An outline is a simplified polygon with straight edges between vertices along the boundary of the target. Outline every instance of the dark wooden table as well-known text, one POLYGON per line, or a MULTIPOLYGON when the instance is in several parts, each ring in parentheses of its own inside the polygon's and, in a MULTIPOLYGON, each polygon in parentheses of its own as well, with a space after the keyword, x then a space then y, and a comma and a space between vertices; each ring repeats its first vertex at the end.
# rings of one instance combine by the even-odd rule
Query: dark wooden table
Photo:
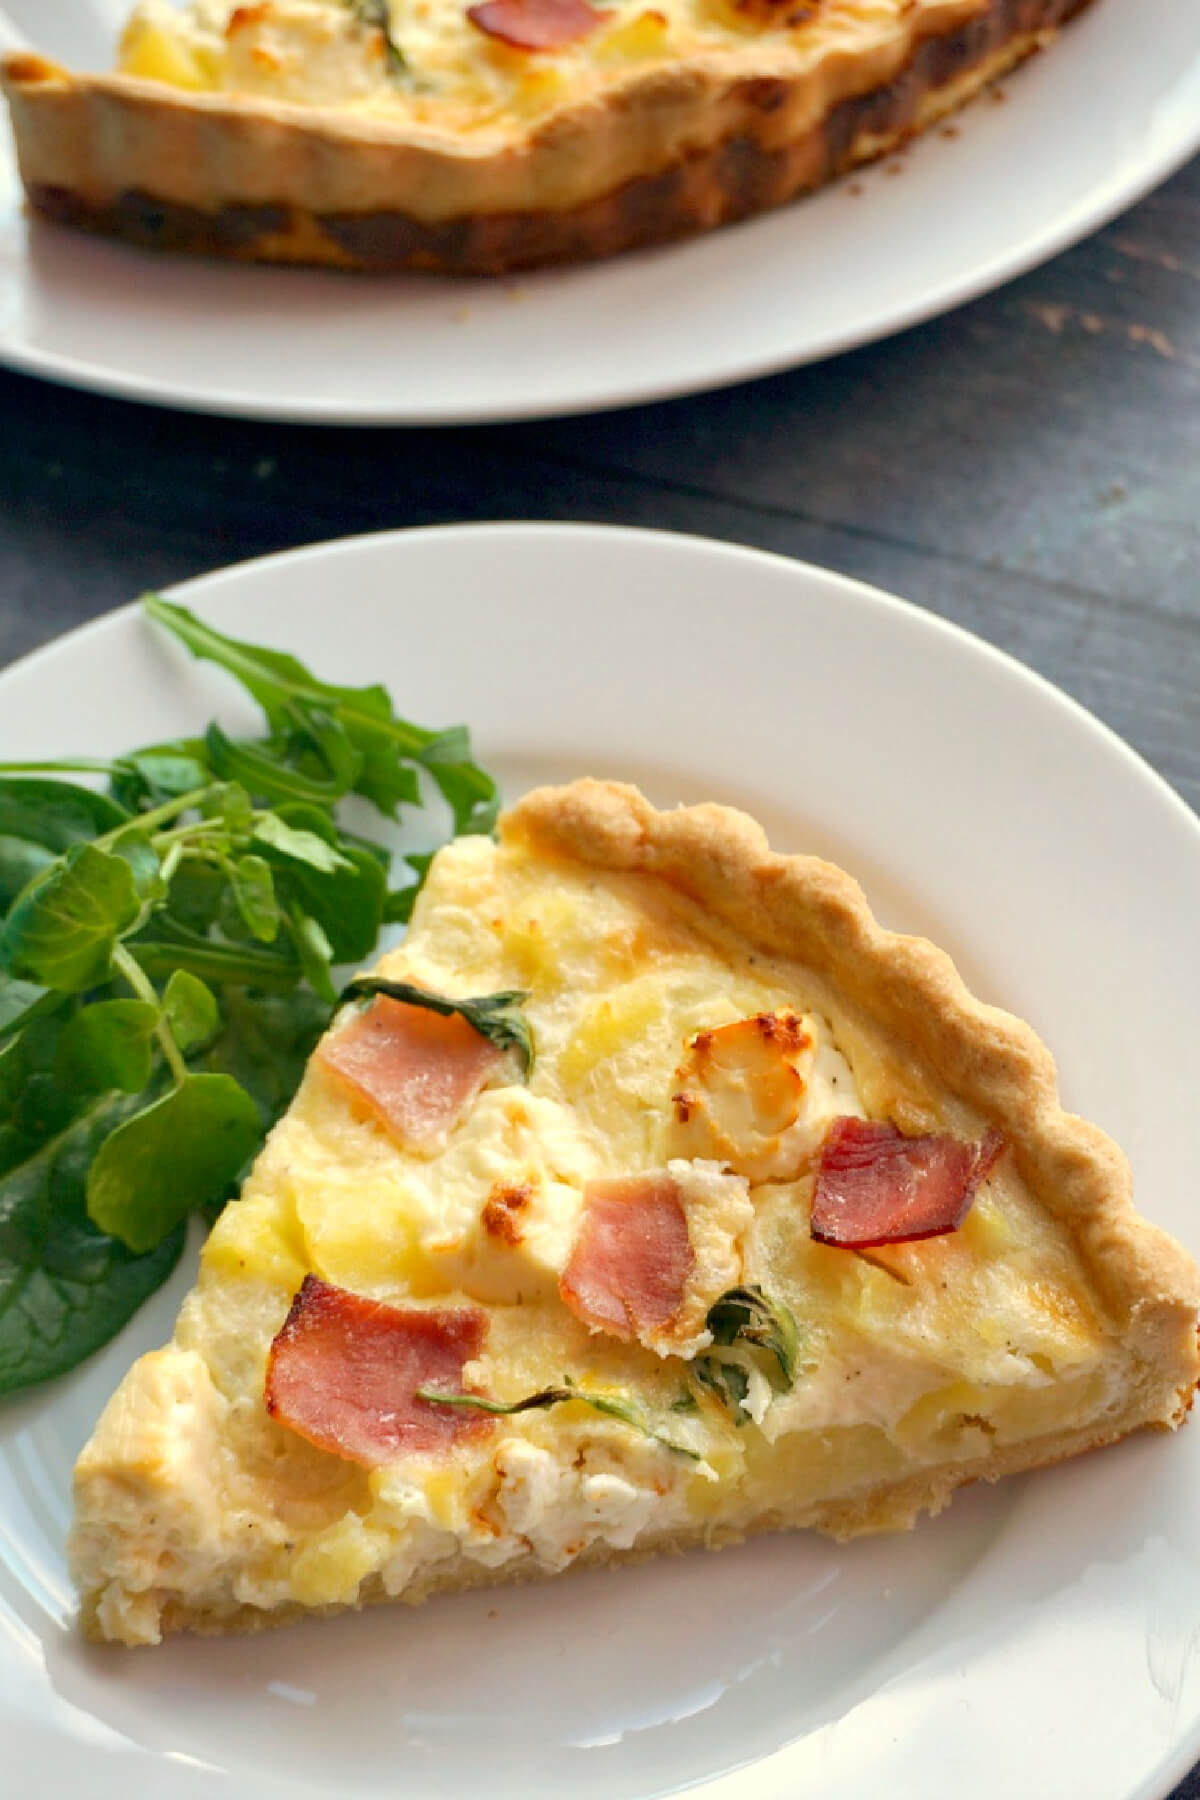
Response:
MULTIPOLYGON (((1200 160, 1103 232, 1024 279, 939 321, 830 363, 716 394, 608 415, 505 428, 348 431, 223 421, 135 407, 0 374, 0 664, 148 588, 270 550, 378 528, 474 519, 547 518, 632 523, 729 538, 833 567, 903 595, 1007 650, 1076 697, 1137 748, 1194 808, 1200 808, 1200 160)), ((1200 1800, 1200 1769, 1177 1790, 1176 1800, 1200 1800)))

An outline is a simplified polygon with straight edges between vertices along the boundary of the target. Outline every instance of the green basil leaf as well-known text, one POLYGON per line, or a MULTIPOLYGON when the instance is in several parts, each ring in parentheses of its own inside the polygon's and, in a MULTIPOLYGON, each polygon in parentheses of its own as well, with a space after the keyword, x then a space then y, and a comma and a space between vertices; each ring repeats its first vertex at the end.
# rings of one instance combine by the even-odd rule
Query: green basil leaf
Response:
POLYGON ((233 893, 239 915, 247 928, 261 943, 275 942, 280 926, 280 909, 276 894, 271 867, 264 858, 252 854, 239 858, 234 867, 233 893))
POLYGON ((0 935, 0 962, 11 972, 65 992, 77 992, 105 981, 109 973, 113 949, 122 933, 134 922, 141 907, 130 864, 87 843, 73 844, 58 864, 14 906, 0 935))
POLYGON ((182 1249, 183 1230, 176 1230, 148 1255, 133 1256, 126 1247, 98 1230, 87 1217, 85 1199, 86 1174, 102 1141, 139 1104, 125 1096, 110 1094, 98 1099, 61 1134, 24 1147, 0 1159, 0 1382, 0 1393, 9 1392, 61 1375, 107 1342, 169 1275, 182 1249))
POLYGON ((145 1000, 117 999, 85 1005, 66 1023, 58 1039, 54 1079, 63 1089, 96 1092, 115 1089, 137 1094, 149 1084, 153 1065, 154 1035, 160 1015, 157 1008, 145 1000))
POLYGON ((252 1098, 228 1075, 190 1072, 182 1083, 117 1127, 106 1139, 93 1160, 87 1179, 87 1207, 91 1221, 138 1254, 153 1249, 193 1210, 223 1196, 260 1143, 259 1114, 252 1098))
POLYGON ((210 1041, 220 1028, 221 1020, 217 999, 203 981, 185 969, 176 969, 169 978, 163 996, 163 1008, 172 1033, 181 1052, 188 1054, 210 1041))
POLYGON ((422 1007, 444 1016, 459 1014, 477 1031, 502 1051, 516 1050, 524 1077, 528 1079, 534 1064, 534 1047, 531 1027, 520 1008, 529 995, 521 990, 505 991, 490 995, 459 999, 438 995, 408 983, 369 976, 357 978, 347 985, 340 997, 341 1002, 365 1000, 381 995, 422 1007))

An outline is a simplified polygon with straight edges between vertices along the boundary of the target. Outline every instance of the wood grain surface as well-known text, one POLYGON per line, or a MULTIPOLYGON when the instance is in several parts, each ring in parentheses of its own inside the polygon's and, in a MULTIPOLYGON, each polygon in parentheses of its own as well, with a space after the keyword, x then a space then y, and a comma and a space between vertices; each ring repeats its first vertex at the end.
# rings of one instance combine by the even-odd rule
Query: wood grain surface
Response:
MULTIPOLYGON (((1040 270, 941 320, 832 362, 719 393, 615 414, 504 428, 351 431, 224 421, 153 410, 0 375, 0 663, 147 589, 265 551, 378 528, 476 519, 554 518, 637 524, 726 538, 813 561, 878 584, 973 630, 1063 687, 1133 744, 1194 808, 1200 809, 1200 160, 1124 217, 1040 270)), ((1176 1790, 1176 1800, 1200 1800, 1200 1769, 1176 1790)))

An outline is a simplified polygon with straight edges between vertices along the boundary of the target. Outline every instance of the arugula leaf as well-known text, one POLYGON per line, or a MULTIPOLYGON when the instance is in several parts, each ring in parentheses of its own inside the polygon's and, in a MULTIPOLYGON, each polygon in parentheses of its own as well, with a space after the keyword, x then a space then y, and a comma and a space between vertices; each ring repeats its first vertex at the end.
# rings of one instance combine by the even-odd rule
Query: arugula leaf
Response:
POLYGON ((27 977, 63 992, 78 992, 106 980, 117 939, 134 923, 139 911, 139 899, 131 864, 88 843, 74 843, 58 864, 16 902, 0 935, 0 962, 14 975, 27 977))
POLYGON ((97 1226, 138 1254, 154 1249, 192 1210, 229 1187, 260 1144, 259 1115, 253 1100, 232 1077, 218 1073, 190 1074, 166 1094, 120 1124, 105 1139, 93 1158, 86 1185, 88 1215, 97 1226))
MULTIPOLYGON (((351 745, 362 761, 351 790, 372 801, 385 816, 394 816, 398 804, 413 804, 419 797, 415 770, 426 766, 452 809, 456 833, 485 833, 493 828, 500 801, 494 780, 470 760, 467 734, 430 731, 397 718, 386 690, 380 684, 359 688, 322 683, 294 656, 230 638, 206 625, 185 607, 151 594, 143 601, 147 615, 174 633, 196 657, 215 662, 237 678, 262 708, 273 735, 284 743, 294 741, 298 731, 319 751, 330 720, 340 728, 341 741, 351 745)), ((337 778, 326 757, 322 759, 331 778, 337 778)))
POLYGON ((351 782, 336 775, 322 779, 308 774, 281 756, 279 748, 269 743, 265 746, 249 742, 235 742, 214 721, 208 727, 205 740, 209 761, 213 770, 227 779, 238 781, 264 801, 275 803, 299 800, 325 805, 332 804, 350 790, 351 782))
POLYGON ((596 1411, 615 1418, 674 1452, 696 1461, 702 1460, 698 1452, 660 1434, 650 1426, 644 1413, 636 1401, 623 1392, 585 1389, 574 1384, 568 1378, 563 1386, 546 1388, 514 1402, 500 1402, 475 1394, 447 1392, 431 1387, 420 1387, 415 1390, 417 1398, 430 1403, 502 1416, 509 1416, 531 1410, 543 1409, 572 1401, 581 1402, 596 1411))
POLYGON ((108 1341, 170 1274, 183 1247, 183 1228, 176 1229, 150 1254, 136 1257, 115 1239, 100 1232, 86 1216, 85 1185, 88 1168, 105 1137, 139 1104, 126 1096, 111 1094, 98 1098, 60 1134, 16 1142, 13 1134, 0 1172, 0 1393, 15 1391, 64 1373, 108 1341))
POLYGON ((381 995, 425 1008, 443 1016, 459 1014, 478 1032, 502 1051, 515 1050, 518 1054, 524 1076, 527 1080, 533 1068, 534 1050, 531 1027, 519 1008, 528 995, 522 990, 505 991, 490 995, 454 1000, 404 982, 367 976, 350 981, 338 998, 343 1002, 372 998, 381 995))

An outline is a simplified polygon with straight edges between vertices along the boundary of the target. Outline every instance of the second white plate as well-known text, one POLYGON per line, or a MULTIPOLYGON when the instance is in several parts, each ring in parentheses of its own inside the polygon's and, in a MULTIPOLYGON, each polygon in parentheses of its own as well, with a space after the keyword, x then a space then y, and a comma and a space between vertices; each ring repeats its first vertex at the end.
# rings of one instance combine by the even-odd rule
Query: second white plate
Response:
MULTIPOLYGON (((318 272, 227 267, 133 251, 25 220, 13 159, 0 129, 0 362, 40 376, 145 401, 229 414, 342 423, 441 423, 504 420, 595 410, 693 392, 825 357, 891 333, 985 291, 1083 236, 1168 174, 1200 145, 1200 9, 1190 0, 1098 0, 1054 48, 1004 84, 1004 106, 983 99, 956 119, 953 138, 936 133, 905 156, 778 213, 688 243, 591 266, 491 284, 416 277, 353 279, 318 272)), ((125 0, 4 0, 4 11, 31 42, 77 67, 108 68, 125 0)))
MULTIPOLYGON (((90 1649, 77 1638, 64 1559, 71 1462, 131 1357, 168 1336, 187 1270, 114 1343, 73 1375, 0 1410, 0 1733, 10 1800, 122 1800, 139 1786, 163 1800, 381 1800, 402 1793, 414 1800, 644 1800, 692 1786, 706 1800, 960 1800, 1151 1800, 1199 1754, 1200 1424, 956 1499, 947 1514, 906 1536, 840 1546, 803 1534, 631 1569, 336 1619, 229 1643, 178 1639, 148 1653, 90 1649)), ((441 530, 349 541, 231 569, 179 591, 219 627, 297 652, 331 680, 385 679, 401 707, 434 724, 466 718, 507 793, 587 772, 637 778, 661 805, 707 797, 746 804, 781 847, 830 854, 860 875, 885 924, 926 932, 951 949, 976 991, 1026 1014, 1057 1051, 1066 1101, 1109 1128, 1131 1152, 1141 1209, 1200 1250, 1193 1195, 1200 1152, 1194 1049, 1199 1002, 1200 826, 1134 755, 1068 700, 979 642, 906 605, 812 568, 696 540, 593 529, 528 526, 441 530)), ((239 716, 227 681, 176 653, 129 608, 55 644, 0 677, 0 755, 113 751, 239 716)))

